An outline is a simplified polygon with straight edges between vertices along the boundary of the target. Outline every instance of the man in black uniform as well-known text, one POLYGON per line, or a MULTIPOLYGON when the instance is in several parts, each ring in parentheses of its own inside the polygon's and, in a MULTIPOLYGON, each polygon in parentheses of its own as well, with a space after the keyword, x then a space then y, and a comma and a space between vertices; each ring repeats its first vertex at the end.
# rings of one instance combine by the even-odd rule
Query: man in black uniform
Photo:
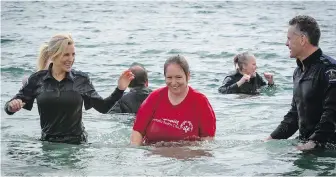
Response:
POLYGON ((111 114, 114 113, 137 113, 138 110, 143 101, 147 98, 151 91, 148 87, 148 75, 146 70, 142 64, 138 63, 133 63, 129 69, 133 74, 134 78, 130 83, 128 87, 130 88, 130 92, 129 92, 122 96, 122 98, 107 112, 111 114))
POLYGON ((288 113, 284 116, 284 120, 280 124, 271 134, 267 139, 286 139, 293 135, 299 129, 299 138, 307 143, 297 146, 298 150, 309 150, 319 146, 323 146, 327 143, 336 143, 336 137, 335 129, 336 123, 336 60, 322 53, 322 51, 318 46, 320 35, 320 29, 315 19, 308 16, 297 16, 289 21, 289 26, 286 45, 290 49, 290 58, 296 58, 297 63, 297 67, 294 72, 293 77, 294 86, 291 107, 288 113))

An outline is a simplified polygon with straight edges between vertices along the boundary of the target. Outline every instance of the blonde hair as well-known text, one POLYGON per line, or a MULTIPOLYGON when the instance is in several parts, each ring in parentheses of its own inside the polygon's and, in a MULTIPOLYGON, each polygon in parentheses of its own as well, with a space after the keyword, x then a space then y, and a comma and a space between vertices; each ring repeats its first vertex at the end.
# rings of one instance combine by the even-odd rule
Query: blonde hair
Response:
POLYGON ((63 56, 65 50, 68 45, 70 45, 74 44, 74 42, 70 34, 56 34, 58 35, 53 36, 47 44, 43 44, 40 48, 40 52, 37 64, 37 69, 38 71, 43 70, 47 67, 46 65, 51 61, 62 56, 63 56))
POLYGON ((235 68, 238 71, 242 71, 244 67, 244 66, 247 62, 249 59, 249 57, 254 57, 254 55, 252 53, 248 52, 245 52, 241 53, 235 56, 233 60, 235 68))

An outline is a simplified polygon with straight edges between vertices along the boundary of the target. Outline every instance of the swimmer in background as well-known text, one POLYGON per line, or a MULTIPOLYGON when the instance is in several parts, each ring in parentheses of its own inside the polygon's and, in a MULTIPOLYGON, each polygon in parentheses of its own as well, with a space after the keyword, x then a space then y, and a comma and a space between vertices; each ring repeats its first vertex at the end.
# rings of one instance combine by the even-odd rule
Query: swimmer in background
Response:
POLYGON ((221 87, 217 90, 221 93, 226 94, 240 93, 247 94, 258 94, 259 92, 258 90, 263 86, 267 85, 270 87, 274 87, 273 74, 269 73, 264 73, 264 77, 265 77, 268 83, 266 83, 263 79, 256 71, 257 67, 256 63, 256 59, 254 55, 253 54, 248 52, 244 52, 235 56, 234 60, 234 64, 236 68, 236 72, 232 75, 226 76, 221 87))

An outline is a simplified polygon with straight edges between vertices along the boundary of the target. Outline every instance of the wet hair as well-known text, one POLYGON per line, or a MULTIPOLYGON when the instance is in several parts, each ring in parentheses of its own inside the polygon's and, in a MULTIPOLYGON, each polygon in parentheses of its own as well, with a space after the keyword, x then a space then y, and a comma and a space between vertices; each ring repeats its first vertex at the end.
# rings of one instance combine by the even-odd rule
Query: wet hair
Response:
POLYGON ((133 80, 130 82, 129 87, 131 88, 139 86, 145 86, 145 85, 148 80, 148 76, 147 71, 142 64, 138 63, 134 62, 136 63, 132 63, 129 69, 134 75, 135 76, 133 80))
POLYGON ((244 52, 242 53, 241 53, 235 56, 233 61, 234 63, 235 69, 238 71, 242 71, 244 67, 244 65, 246 65, 249 59, 249 57, 254 57, 254 55, 252 53, 248 52, 244 52))
POLYGON ((170 64, 176 64, 180 66, 183 70, 186 76, 187 77, 190 72, 189 67, 189 65, 187 61, 183 56, 178 55, 176 56, 170 57, 165 61, 164 66, 164 76, 166 76, 166 72, 167 68, 170 64))
POLYGON ((48 43, 41 46, 40 48, 40 52, 39 57, 37 63, 37 71, 45 69, 46 65, 49 61, 49 60, 53 61, 56 58, 63 56, 67 46, 70 45, 74 44, 74 42, 70 34, 58 34, 54 36, 53 36, 48 43))
POLYGON ((312 17, 304 15, 295 16, 295 17, 289 21, 289 25, 294 26, 295 26, 297 30, 304 34, 312 45, 317 47, 318 45, 321 34, 319 26, 315 19, 312 17))

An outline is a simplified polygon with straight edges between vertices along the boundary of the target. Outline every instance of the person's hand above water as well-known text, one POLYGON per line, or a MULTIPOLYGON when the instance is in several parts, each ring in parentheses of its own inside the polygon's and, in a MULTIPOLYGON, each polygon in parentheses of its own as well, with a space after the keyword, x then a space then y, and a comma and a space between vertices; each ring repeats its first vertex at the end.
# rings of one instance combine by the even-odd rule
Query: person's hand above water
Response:
POLYGON ((250 75, 244 74, 242 78, 237 82, 238 87, 239 87, 246 82, 249 82, 251 77, 250 75))
POLYGON ((131 81, 134 79, 134 74, 129 70, 127 70, 123 72, 120 76, 118 82, 118 89, 122 90, 126 90, 131 81))
POLYGON ((13 113, 18 111, 26 104, 20 99, 14 99, 8 103, 8 111, 13 113))
POLYGON ((273 84, 274 84, 273 78, 273 74, 271 73, 266 72, 265 71, 264 76, 268 82, 268 84, 272 85, 273 84))

